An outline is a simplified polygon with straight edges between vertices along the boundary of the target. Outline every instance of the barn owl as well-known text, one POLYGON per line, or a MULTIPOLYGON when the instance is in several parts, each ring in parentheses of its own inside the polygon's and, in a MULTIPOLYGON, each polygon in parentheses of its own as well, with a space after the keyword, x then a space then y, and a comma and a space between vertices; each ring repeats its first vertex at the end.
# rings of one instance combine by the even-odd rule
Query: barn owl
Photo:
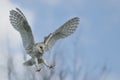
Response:
POLYGON ((31 59, 30 59, 23 63, 26 66, 30 66, 34 65, 36 69, 36 71, 40 71, 41 69, 39 65, 40 64, 42 63, 49 68, 54 68, 54 66, 52 65, 48 65, 47 61, 43 58, 43 54, 51 49, 55 44, 58 40, 68 37, 70 35, 76 31, 74 30, 76 30, 79 23, 79 18, 77 17, 75 17, 69 20, 65 23, 59 28, 52 33, 51 33, 46 37, 45 37, 43 42, 41 42, 35 43, 31 28, 30 27, 30 26, 26 18, 20 9, 16 8, 15 10, 10 10, 10 17, 9 15, 10 21, 12 25, 20 34, 22 39, 23 45, 27 54, 31 56, 31 59))

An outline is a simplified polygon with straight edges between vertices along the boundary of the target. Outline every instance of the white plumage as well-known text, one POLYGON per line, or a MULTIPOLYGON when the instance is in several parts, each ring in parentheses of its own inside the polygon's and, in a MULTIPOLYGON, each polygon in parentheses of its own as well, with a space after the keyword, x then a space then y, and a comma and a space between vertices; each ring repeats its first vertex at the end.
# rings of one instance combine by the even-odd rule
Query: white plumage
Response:
POLYGON ((76 29, 79 23, 79 18, 77 17, 71 19, 65 23, 59 28, 52 33, 51 33, 46 37, 45 38, 43 42, 35 43, 31 28, 30 27, 25 16, 24 15, 17 7, 16 10, 11 10, 10 13, 10 21, 12 25, 20 34, 22 38, 23 44, 24 47, 28 55, 29 54, 32 58, 24 63, 24 65, 28 66, 32 66, 34 63, 38 72, 39 70, 40 72, 41 68, 39 66, 40 63, 44 63, 47 67, 51 68, 55 67, 53 65, 49 66, 46 61, 47 60, 43 59, 42 54, 43 56, 43 53, 51 49, 54 45, 59 39, 62 39, 70 35, 75 32, 76 29))

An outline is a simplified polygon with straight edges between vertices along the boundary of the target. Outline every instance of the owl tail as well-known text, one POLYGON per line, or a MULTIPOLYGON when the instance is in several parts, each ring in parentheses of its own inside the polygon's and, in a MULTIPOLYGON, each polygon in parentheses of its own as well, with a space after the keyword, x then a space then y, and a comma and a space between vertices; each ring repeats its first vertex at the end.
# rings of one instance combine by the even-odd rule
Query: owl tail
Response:
MULTIPOLYGON (((31 66, 35 64, 35 59, 32 58, 23 63, 25 66, 31 66)), ((38 62, 39 64, 43 62, 43 60, 38 58, 38 62)))
POLYGON ((34 63, 35 65, 35 63, 34 59, 30 59, 23 63, 25 66, 32 66, 34 63))

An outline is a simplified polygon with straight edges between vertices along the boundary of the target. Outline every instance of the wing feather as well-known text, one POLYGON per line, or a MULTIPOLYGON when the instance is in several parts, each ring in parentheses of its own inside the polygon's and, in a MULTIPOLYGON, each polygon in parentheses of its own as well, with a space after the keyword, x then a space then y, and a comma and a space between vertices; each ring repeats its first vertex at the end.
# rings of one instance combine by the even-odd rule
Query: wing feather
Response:
POLYGON ((60 39, 62 39, 69 36, 70 35, 76 31, 74 30, 76 30, 79 23, 79 19, 80 18, 76 17, 71 19, 65 23, 59 28, 54 32, 49 35, 49 36, 45 38, 44 42, 46 45, 45 51, 46 50, 47 51, 52 48, 55 43, 60 39), (51 35, 51 36, 50 37, 50 35, 51 35))
POLYGON ((32 31, 27 21, 27 20, 22 12, 21 12, 17 7, 16 10, 11 10, 10 13, 10 17, 9 15, 10 21, 12 25, 20 34, 22 38, 24 48, 27 49, 33 48, 32 47, 34 44, 34 39, 32 33, 32 31))

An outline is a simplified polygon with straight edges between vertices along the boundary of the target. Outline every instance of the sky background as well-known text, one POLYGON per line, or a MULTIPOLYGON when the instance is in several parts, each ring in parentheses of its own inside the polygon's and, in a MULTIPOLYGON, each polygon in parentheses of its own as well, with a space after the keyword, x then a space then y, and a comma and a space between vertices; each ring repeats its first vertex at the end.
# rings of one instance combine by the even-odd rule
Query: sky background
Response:
MULTIPOLYGON (((59 41, 55 46, 52 51, 59 50, 57 51, 63 50, 64 47, 64 51, 60 51, 63 53, 67 67, 71 66, 74 58, 76 57, 79 58, 79 62, 84 68, 84 70, 88 70, 89 71, 91 70, 96 66, 102 67, 105 63, 110 70, 111 71, 108 80, 119 80, 120 78, 120 36, 119 38, 120 30, 120 0, 33 0, 3 0, 5 1, 0 1, 0 6, 1 4, 0 11, 0 41, 0 59, 5 61, 5 57, 6 55, 7 57, 8 51, 6 51, 7 43, 11 44, 10 45, 10 49, 16 56, 16 54, 20 54, 23 49, 22 42, 19 33, 15 30, 14 30, 9 21, 9 10, 14 9, 17 7, 20 8, 25 15, 28 20, 28 21, 31 26, 36 42, 41 41, 45 38, 44 37, 55 30, 68 20, 76 16, 80 18, 80 23, 77 30, 73 35, 69 37, 64 40, 59 41)), ((6 63, 2 62, 1 61, 0 65, 4 65, 6 63)))

